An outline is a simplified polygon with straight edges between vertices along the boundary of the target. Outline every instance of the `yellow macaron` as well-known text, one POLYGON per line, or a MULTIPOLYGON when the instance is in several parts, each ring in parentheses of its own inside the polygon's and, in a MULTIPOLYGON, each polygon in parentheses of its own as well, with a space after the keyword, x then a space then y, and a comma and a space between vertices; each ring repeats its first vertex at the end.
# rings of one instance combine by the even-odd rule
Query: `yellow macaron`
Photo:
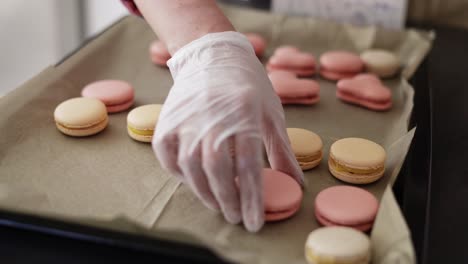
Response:
POLYGON ((158 120, 162 105, 158 104, 150 104, 135 108, 128 114, 127 119, 127 131, 130 137, 137 141, 151 143, 154 134, 154 130, 158 120))
POLYGON ((383 147, 376 143, 366 139, 358 138, 346 138, 338 140, 331 145, 328 163, 331 174, 342 181, 355 184, 365 184, 373 182, 379 179, 383 176, 385 169, 386 152, 383 147))
POLYGON ((318 135, 311 131, 305 129, 299 128, 287 128, 288 137, 293 151, 300 166, 302 170, 306 170, 311 169, 319 165, 322 159, 322 152, 323 144, 321 139, 318 135))

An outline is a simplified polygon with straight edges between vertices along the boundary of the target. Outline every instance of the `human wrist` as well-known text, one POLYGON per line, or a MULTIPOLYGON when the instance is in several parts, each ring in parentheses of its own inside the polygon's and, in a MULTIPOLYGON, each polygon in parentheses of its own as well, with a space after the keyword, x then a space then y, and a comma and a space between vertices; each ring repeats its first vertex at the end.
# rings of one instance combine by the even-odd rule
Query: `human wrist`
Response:
POLYGON ((191 42, 207 34, 211 33, 227 31, 235 31, 235 29, 217 5, 215 0, 186 0, 182 1, 164 0, 136 0, 134 1, 146 20, 161 40, 167 45, 169 52, 173 55, 177 50, 191 42))
POLYGON ((185 46, 192 42, 205 36, 212 33, 218 33, 231 31, 235 31, 234 27, 233 27, 229 21, 221 21, 218 23, 208 24, 198 27, 193 31, 187 34, 180 34, 180 36, 176 36, 169 38, 166 42, 167 47, 169 52, 173 55, 180 49, 185 46))

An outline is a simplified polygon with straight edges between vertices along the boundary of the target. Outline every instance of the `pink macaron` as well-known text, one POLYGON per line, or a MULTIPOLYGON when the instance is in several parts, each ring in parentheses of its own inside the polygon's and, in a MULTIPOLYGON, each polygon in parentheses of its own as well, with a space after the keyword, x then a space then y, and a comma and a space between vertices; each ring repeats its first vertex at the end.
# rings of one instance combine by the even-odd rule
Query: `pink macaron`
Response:
POLYGON ((154 64, 167 67, 167 62, 171 57, 171 55, 168 50, 166 46, 162 41, 157 40, 151 43, 149 51, 151 60, 154 64))
POLYGON ((369 192, 361 188, 350 186, 334 186, 321 191, 317 196, 315 200, 315 215, 319 223, 325 226, 345 226, 354 228, 361 231, 365 232, 371 229, 375 219, 379 206, 377 199, 369 192))
POLYGON ((254 33, 246 33, 244 34, 252 45, 254 49, 256 56, 260 58, 261 57, 262 57, 265 51, 267 45, 266 41, 260 34, 254 33))
POLYGON ((311 105, 317 103, 320 99, 319 94, 320 88, 319 83, 315 81, 310 79, 300 79, 293 73, 286 71, 273 71, 268 74, 271 81, 274 89, 276 93, 280 98, 282 104, 298 104, 311 105))
POLYGON ((320 75, 326 79, 335 81, 346 78, 350 78, 360 73, 364 70, 364 63, 361 58, 357 55, 353 53, 346 51, 331 51, 323 54, 320 58, 320 75))
POLYGON ((128 83, 124 81, 118 80, 103 80, 91 83, 84 87, 82 91, 82 96, 85 97, 96 98, 103 102, 106 106, 108 113, 114 113, 121 112, 126 110, 132 106, 134 102, 134 90, 132 86, 128 83))
POLYGON ((375 111, 382 111, 390 109, 392 106, 392 95, 390 89, 385 86, 378 77, 372 74, 360 74, 352 78, 340 80, 337 84, 337 90, 336 94, 338 98, 346 102, 362 106, 375 111))
POLYGON ((264 181, 264 199, 265 221, 277 221, 286 219, 292 217, 300 208, 303 194, 300 185, 290 176, 282 172, 270 169, 263 169, 262 173, 264 181))
POLYGON ((300 51, 298 48, 291 46, 281 46, 275 50, 273 56, 269 60, 267 64, 267 70, 270 72, 280 70, 289 71, 301 77, 305 77, 310 76, 314 74, 316 70, 316 66, 315 57, 310 53, 300 51))

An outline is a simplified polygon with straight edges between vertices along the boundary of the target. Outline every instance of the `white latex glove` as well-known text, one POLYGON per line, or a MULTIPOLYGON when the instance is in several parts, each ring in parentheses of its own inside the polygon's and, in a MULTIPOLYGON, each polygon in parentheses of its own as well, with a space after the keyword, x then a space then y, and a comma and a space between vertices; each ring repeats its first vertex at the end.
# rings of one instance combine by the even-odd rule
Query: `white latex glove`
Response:
POLYGON ((283 108, 271 85, 264 68, 257 58, 251 45, 242 34, 235 32, 209 33, 201 38, 190 43, 175 53, 168 65, 174 80, 174 84, 165 102, 161 112, 153 141, 153 148, 163 167, 186 183, 207 207, 222 211, 227 221, 235 224, 242 221, 248 230, 254 232, 259 230, 264 223, 263 184, 261 173, 263 162, 262 140, 265 145, 271 167, 293 176, 299 183, 303 184, 303 174, 291 149, 286 132, 283 108), (235 158, 231 159, 230 146, 235 148, 235 158), (234 180, 238 176, 238 189, 234 180))

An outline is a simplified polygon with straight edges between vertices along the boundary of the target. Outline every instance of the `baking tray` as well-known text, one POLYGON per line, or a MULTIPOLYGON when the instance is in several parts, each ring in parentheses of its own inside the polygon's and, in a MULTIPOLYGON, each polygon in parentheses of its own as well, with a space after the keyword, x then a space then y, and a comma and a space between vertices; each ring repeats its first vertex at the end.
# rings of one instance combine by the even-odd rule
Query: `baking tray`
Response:
MULTIPOLYGON (((68 75, 56 85, 72 87, 75 91, 79 91, 80 90, 76 87, 79 87, 86 82, 88 82, 83 79, 81 79, 76 76, 72 76, 68 75), (76 82, 78 83, 73 83, 76 82)), ((96 67, 101 66, 101 70, 104 65, 102 65, 103 62, 98 59, 100 57, 99 54, 93 53, 92 54, 92 50, 88 49, 87 52, 91 52, 91 54, 87 54, 89 55, 93 55, 97 57, 95 61, 94 65, 90 66, 92 67, 85 70, 85 71, 90 72, 90 70, 92 74, 94 68, 93 67, 96 67)), ((295 25, 301 26, 303 22, 300 20, 293 19, 289 21, 283 20, 285 18, 283 17, 276 17, 278 20, 289 22, 295 25)), ((118 39, 117 37, 114 30, 114 32, 109 33, 107 37, 109 37, 114 40, 118 39)), ((61 94, 57 87, 54 90, 60 94, 57 94, 65 99, 70 96, 65 94, 66 93, 61 94)), ((363 33, 361 30, 361 32, 357 29, 348 28, 352 33, 356 34, 363 33)), ((26 134, 32 132, 30 131, 25 131, 26 135, 23 137, 19 137, 15 136, 15 139, 20 140, 27 138, 26 134)), ((34 202, 38 201, 40 197, 32 196, 31 196, 29 200, 34 202)), ((308 23, 312 23, 308 25, 311 26, 315 28, 319 28, 318 25, 313 24, 312 20, 307 22, 308 23)), ((44 73, 47 77, 47 74, 53 71, 55 69, 47 69, 44 73)), ((131 34, 135 34, 139 32, 143 32, 143 30, 139 31, 138 27, 135 31, 129 33, 131 34)), ((63 62, 58 65, 58 67, 60 67, 65 64, 67 64, 68 60, 64 60, 63 62)), ((15 98, 13 97, 18 96, 18 93, 12 93, 14 94, 8 96, 10 96, 10 98, 15 98)), ((294 108, 290 108, 296 113, 301 111, 301 109, 297 108, 294 111, 294 108)), ((292 123, 296 122, 297 123, 299 119, 295 119, 294 115, 292 115, 293 119, 292 123)), ((339 26, 335 25, 331 25, 333 28, 339 30, 340 28, 339 26)), ((28 123, 27 125, 26 118, 25 123, 20 123, 15 125, 24 125, 27 127, 28 123)), ((143 54, 147 57, 146 53, 139 53, 138 57, 139 56, 143 58, 143 54)), ((114 221, 113 223, 107 223, 110 227, 110 225, 114 226, 115 225, 114 221)), ((95 43, 93 44, 100 45, 104 45, 107 43, 101 43, 97 44, 95 43)), ((334 185, 332 184, 334 183, 329 181, 326 185, 330 185, 330 184, 334 185)), ((340 40, 345 41, 346 37, 342 37, 340 40)), ((334 43, 335 46, 339 46, 341 44, 337 43, 334 43)), ((370 186, 371 189, 376 187, 377 185, 370 186)), ((27 194, 29 190, 19 189, 25 191, 27 194)), ((294 38, 294 36, 289 35, 288 37, 290 38, 294 38)), ((136 46, 140 48, 145 45, 140 45, 136 46)), ((378 140, 379 140, 378 136, 375 136, 377 141, 378 140)), ((272 34, 276 34, 279 32, 272 32, 272 34)), ((86 58, 88 60, 94 57, 90 57, 86 58)), ((385 180, 389 180, 389 175, 385 180)), ((267 27, 268 25, 264 24, 266 25, 262 25, 262 26, 267 27)), ((93 147, 92 145, 88 145, 88 147, 93 147)), ((334 178, 328 178, 327 179, 331 180, 334 178)), ((343 33, 350 33, 346 31, 347 32, 340 32, 343 33)), ((324 36, 326 38, 330 36, 324 36)), ((361 43, 357 45, 362 45, 362 43, 361 43)), ((355 131, 354 133, 358 133, 358 130, 357 132, 355 131)), ((327 142, 328 145, 331 142, 327 142)), ((372 32, 371 30, 367 33, 372 32)), ((147 40, 148 40, 146 36, 145 38, 147 40)), ((133 69, 130 69, 130 73, 131 71, 133 69)), ((53 102, 57 101, 55 100, 55 98, 53 102)), ((70 63, 67 65, 70 66, 70 63)), ((359 110, 357 111, 361 111, 363 110, 359 110)), ((110 76, 110 73, 106 73, 109 74, 110 76)), ((272 30, 275 31, 275 29, 272 30)), ((80 76, 80 74, 77 75, 80 76)), ((392 138, 395 139, 395 137, 392 138)), ((376 189, 373 190, 376 191, 376 189)), ((277 27, 276 30, 278 29, 277 27)), ((418 33, 413 33, 416 34, 418 33)), ((281 39, 280 42, 281 44, 281 39)), ((106 74, 105 72, 104 75, 106 74)), ((159 97, 162 98, 164 97, 159 97)), ((6 131, 9 132, 11 131, 6 131)), ((44 146, 46 145, 41 145, 44 146)), ((81 206, 83 205, 82 203, 81 206)))

